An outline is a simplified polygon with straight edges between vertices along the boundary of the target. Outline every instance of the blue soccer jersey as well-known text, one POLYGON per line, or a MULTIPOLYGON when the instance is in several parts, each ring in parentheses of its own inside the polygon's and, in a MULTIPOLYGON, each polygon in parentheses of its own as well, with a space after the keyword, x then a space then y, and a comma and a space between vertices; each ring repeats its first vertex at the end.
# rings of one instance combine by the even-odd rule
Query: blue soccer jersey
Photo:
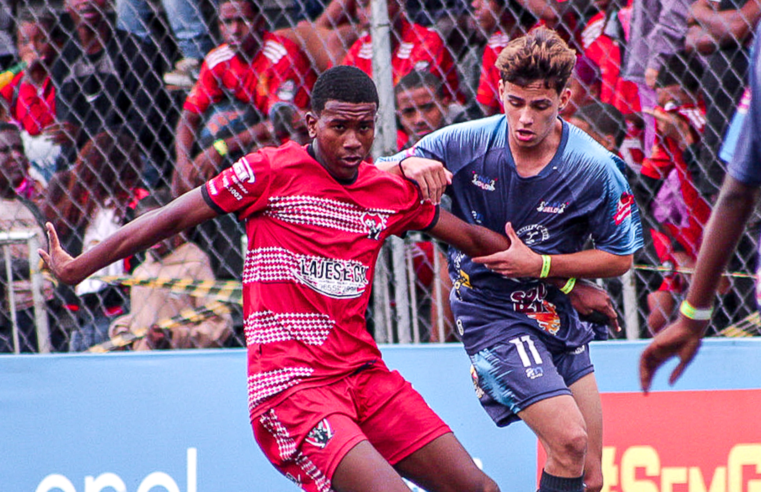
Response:
MULTIPOLYGON (((503 234, 506 222, 511 222, 518 236, 534 251, 541 254, 566 254, 580 251, 591 236, 596 248, 617 255, 630 255, 642 246, 642 233, 638 209, 629 186, 621 171, 623 163, 579 129, 564 122, 561 141, 555 157, 539 174, 526 178, 519 176, 507 140, 507 124, 504 114, 442 129, 425 137, 413 148, 384 160, 397 161, 412 155, 439 160, 455 175, 447 193, 452 197, 452 213, 467 222, 482 225, 503 234)), ((449 270, 454 286, 451 299, 453 311, 469 355, 501 341, 504 322, 528 324, 542 334, 548 346, 563 350, 579 347, 594 338, 591 329, 580 322, 567 296, 554 287, 536 279, 507 279, 474 262, 466 255, 450 247, 449 270)))

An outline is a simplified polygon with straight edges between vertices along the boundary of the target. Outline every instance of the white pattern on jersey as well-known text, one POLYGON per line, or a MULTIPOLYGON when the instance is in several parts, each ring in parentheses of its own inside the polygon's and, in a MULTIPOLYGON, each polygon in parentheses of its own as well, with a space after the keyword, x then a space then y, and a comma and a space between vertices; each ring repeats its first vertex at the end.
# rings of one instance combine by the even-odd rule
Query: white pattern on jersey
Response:
POLYGON ((227 44, 223 44, 209 52, 205 59, 208 69, 211 69, 218 64, 229 60, 235 57, 235 53, 227 44))
POLYGON ((393 210, 364 208, 351 204, 336 200, 312 196, 291 196, 289 197, 276 197, 270 198, 265 215, 294 224, 306 224, 336 229, 350 233, 369 233, 367 218, 371 216, 377 216, 384 224, 394 212, 393 210))
POLYGON ((273 65, 278 63, 283 57, 287 56, 288 52, 286 48, 280 43, 273 40, 269 40, 265 42, 263 49, 263 54, 270 60, 273 65))
POLYGON ((489 39, 487 43, 490 48, 495 49, 500 48, 504 48, 508 44, 510 39, 507 35, 502 32, 495 32, 489 39))
POLYGON ((309 377, 315 370, 309 367, 289 367, 251 375, 248 378, 248 396, 249 410, 252 411, 262 402, 268 398, 285 390, 299 383, 303 379, 309 377))
POLYGON ((247 345, 273 343, 292 340, 300 341, 310 345, 322 345, 328 337, 335 324, 328 315, 317 313, 275 313, 271 311, 258 311, 247 317, 244 323, 247 345))
POLYGON ((605 20, 602 16, 600 18, 588 24, 584 29, 581 34, 583 48, 586 49, 599 37, 603 34, 603 30, 605 26, 605 20))
POLYGON ((271 409, 260 416, 260 422, 265 429, 275 438, 281 458, 285 461, 291 461, 296 463, 304 472, 308 476, 312 479, 319 492, 331 492, 331 481, 317 467, 311 460, 300 451, 298 451, 295 440, 291 437, 283 424, 279 421, 274 409, 271 409))

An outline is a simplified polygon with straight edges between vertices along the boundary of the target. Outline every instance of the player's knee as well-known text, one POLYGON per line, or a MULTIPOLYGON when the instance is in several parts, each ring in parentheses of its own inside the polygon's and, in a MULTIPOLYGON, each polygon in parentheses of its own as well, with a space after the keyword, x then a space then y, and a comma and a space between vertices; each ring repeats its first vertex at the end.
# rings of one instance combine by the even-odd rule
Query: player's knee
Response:
POLYGON ((575 468, 584 462, 587 449, 588 437, 585 429, 578 427, 574 429, 569 429, 558 438, 558 440, 553 447, 555 452, 554 458, 568 468, 575 468))
POLYGON ((600 492, 603 486, 603 482, 602 475, 594 479, 585 479, 585 492, 600 492))

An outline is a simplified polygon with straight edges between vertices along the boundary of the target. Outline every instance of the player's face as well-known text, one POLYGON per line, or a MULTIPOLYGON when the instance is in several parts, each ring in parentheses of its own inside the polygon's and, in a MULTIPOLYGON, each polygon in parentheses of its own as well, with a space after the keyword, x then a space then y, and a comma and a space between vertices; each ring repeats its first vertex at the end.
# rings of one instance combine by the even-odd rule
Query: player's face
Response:
POLYGON ((377 108, 376 103, 350 103, 333 100, 329 100, 320 114, 316 115, 311 112, 307 114, 307 124, 310 137, 314 139, 313 146, 317 159, 328 171, 334 177, 341 180, 351 180, 356 176, 360 163, 366 159, 373 143, 375 130, 375 120, 377 108))
POLYGON ((567 105, 570 97, 570 90, 564 89, 560 94, 553 88, 546 88, 543 80, 530 83, 526 86, 521 86, 507 82, 500 81, 499 86, 500 93, 508 124, 510 145, 526 148, 537 147, 557 127, 559 111, 567 105))
POLYGON ((415 140, 440 128, 445 120, 443 111, 444 103, 433 93, 434 89, 429 87, 419 87, 406 91, 402 91, 396 96, 398 117, 404 131, 415 140))
POLYGON ((257 37, 262 21, 261 17, 250 2, 246 2, 233 0, 222 3, 219 8, 219 22, 220 32, 224 40, 233 51, 240 54, 249 53, 258 47, 257 37))
POLYGON ((22 141, 20 135, 17 131, 5 130, 7 131, 0 131, 0 190, 5 191, 9 189, 18 187, 22 182, 25 177, 29 164, 24 152, 22 141))

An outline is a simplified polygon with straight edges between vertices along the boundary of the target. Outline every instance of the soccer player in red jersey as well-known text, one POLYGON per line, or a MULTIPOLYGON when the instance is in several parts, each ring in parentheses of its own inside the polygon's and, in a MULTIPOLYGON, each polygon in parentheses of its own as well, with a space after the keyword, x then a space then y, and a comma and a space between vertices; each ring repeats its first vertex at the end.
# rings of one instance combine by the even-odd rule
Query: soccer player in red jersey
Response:
POLYGON ((52 248, 40 253, 58 279, 73 285, 103 266, 224 213, 234 213, 247 224, 248 246, 243 274, 244 322, 248 351, 248 392, 251 421, 259 446, 277 469, 307 492, 346 491, 409 492, 402 476, 431 491, 497 491, 499 487, 480 470, 450 430, 401 376, 384 365, 378 347, 366 329, 364 315, 369 299, 376 260, 385 237, 420 228, 474 256, 507 248, 507 238, 478 226, 465 224, 439 208, 433 201, 422 199, 420 190, 411 182, 364 162, 373 142, 378 96, 371 79, 359 69, 343 66, 326 71, 315 84, 311 110, 306 121, 313 142, 305 147, 290 142, 278 148, 265 148, 244 157, 228 169, 164 207, 134 220, 92 249, 74 259, 61 248, 54 226, 47 226, 52 248))
POLYGON ((177 195, 199 185, 218 171, 227 154, 246 153, 260 141, 269 139, 269 128, 263 121, 274 104, 280 102, 289 103, 303 110, 309 103, 309 91, 314 82, 315 76, 308 59, 297 44, 286 38, 264 31, 264 19, 257 4, 251 0, 224 0, 219 7, 219 27, 225 43, 210 51, 202 65, 198 81, 186 99, 177 129, 176 140, 177 165, 172 189, 177 195), (234 112, 239 112, 241 116, 223 117, 222 122, 239 117, 243 123, 244 128, 223 136, 205 144, 206 150, 192 163, 193 144, 198 141, 198 132, 202 125, 205 113, 231 100, 234 112))
MULTIPOLYGON (((459 90, 459 80, 453 57, 437 32, 429 28, 410 22, 403 11, 404 0, 388 0, 388 15, 391 25, 392 63, 392 75, 394 84, 398 83, 404 76, 414 70, 431 72, 444 81, 444 95, 453 101, 461 101, 459 90)), ((372 77, 372 64, 373 52, 371 35, 367 32, 351 46, 344 59, 342 64, 357 67, 372 77)), ((368 30, 370 21, 370 0, 358 0, 358 10, 359 24, 368 30)))

